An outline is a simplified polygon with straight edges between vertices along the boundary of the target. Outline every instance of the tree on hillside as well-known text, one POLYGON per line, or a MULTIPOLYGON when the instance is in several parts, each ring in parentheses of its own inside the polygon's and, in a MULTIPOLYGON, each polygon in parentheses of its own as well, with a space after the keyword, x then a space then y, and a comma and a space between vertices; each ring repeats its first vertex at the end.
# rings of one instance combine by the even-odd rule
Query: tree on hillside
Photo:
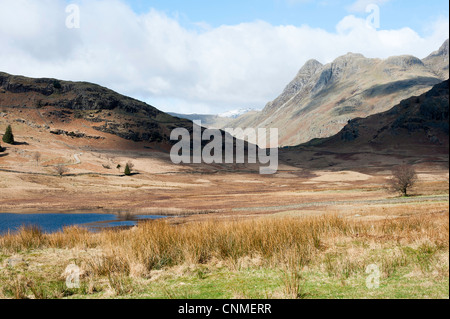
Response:
POLYGON ((4 135, 3 136, 3 142, 7 143, 8 144, 14 144, 14 137, 12 131, 11 125, 8 125, 7 129, 6 130, 4 135))
POLYGON ((128 163, 127 163, 125 168, 124 173, 126 176, 130 176, 131 174, 131 170, 128 163))
POLYGON ((131 172, 133 170, 134 166, 134 164, 130 161, 128 161, 127 164, 131 172))
POLYGON ((402 194, 402 196, 408 196, 408 191, 414 186, 417 181, 417 174, 414 168, 410 165, 401 165, 392 170, 393 175, 390 181, 390 184, 393 190, 402 194))
POLYGON ((0 153, 4 151, 3 147, 2 147, 0 143, 0 153))
POLYGON ((41 158, 41 153, 37 152, 35 152, 32 157, 34 161, 35 160, 36 161, 36 165, 38 166, 41 158))
POLYGON ((59 90, 60 88, 61 90, 62 86, 60 82, 58 80, 54 80, 53 84, 54 88, 59 90))
POLYGON ((61 165, 58 165, 54 167, 55 172, 61 177, 70 170, 65 166, 61 165))

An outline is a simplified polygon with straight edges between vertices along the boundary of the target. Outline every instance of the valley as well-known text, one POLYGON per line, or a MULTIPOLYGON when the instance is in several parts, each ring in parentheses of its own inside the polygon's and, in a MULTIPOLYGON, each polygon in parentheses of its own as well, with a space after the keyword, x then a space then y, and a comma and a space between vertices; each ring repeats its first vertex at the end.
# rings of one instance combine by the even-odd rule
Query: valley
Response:
MULTIPOLYGON (((9 125, 15 141, 1 141, 0 164, 0 214, 17 214, 21 216, 100 215, 111 221, 112 216, 128 224, 91 231, 81 223, 55 232, 46 232, 38 227, 28 226, 0 235, 0 298, 35 299, 66 298, 118 298, 193 299, 198 298, 295 299, 312 298, 448 298, 448 225, 449 197, 448 116, 449 84, 436 73, 425 81, 406 80, 407 89, 398 91, 397 85, 380 84, 370 90, 372 96, 396 91, 377 102, 384 107, 367 111, 374 99, 368 98, 360 110, 325 134, 307 135, 302 144, 279 145, 277 173, 261 176, 259 164, 173 164, 169 153, 175 142, 170 140, 170 132, 176 128, 186 129, 191 137, 197 131, 190 120, 164 113, 151 106, 91 83, 29 78, 0 73, 0 133, 5 136, 9 125), (393 185, 396 168, 403 166, 414 169, 414 182, 403 196, 393 185), (67 287, 68 267, 76 268, 82 284, 74 288, 67 287), (379 288, 373 289, 367 282, 367 271, 378 270, 379 288)), ((312 131, 296 122, 308 118, 300 107, 290 105, 300 112, 291 128, 301 135, 312 131)), ((248 112, 232 121, 257 120, 261 113, 248 112)), ((442 69, 441 64, 430 62, 441 56, 438 51, 425 61, 442 69)), ((400 62, 411 61, 423 71, 425 63, 403 57, 400 62)), ((311 61, 302 76, 320 64, 311 61)), ((268 109, 286 114, 272 102, 268 109)), ((348 56, 344 59, 362 60, 361 56, 348 56)), ((320 116, 325 113, 316 109, 312 114, 320 116)), ((320 105, 323 97, 311 100, 320 105)), ((332 112, 341 112, 330 104, 332 112)))

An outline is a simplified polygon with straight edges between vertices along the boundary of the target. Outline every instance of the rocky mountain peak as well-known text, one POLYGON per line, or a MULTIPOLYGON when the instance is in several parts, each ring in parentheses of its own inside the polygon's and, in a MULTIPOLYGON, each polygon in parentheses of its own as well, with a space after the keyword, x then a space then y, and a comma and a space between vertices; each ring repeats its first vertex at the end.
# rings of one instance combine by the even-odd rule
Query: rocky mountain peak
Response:
POLYGON ((323 64, 318 61, 314 59, 309 59, 299 71, 297 75, 297 77, 299 77, 303 75, 310 75, 314 74, 317 70, 323 67, 323 64))
POLYGON ((449 39, 447 39, 438 50, 432 53, 428 56, 428 58, 433 57, 441 57, 443 56, 448 58, 449 56, 449 39))
POLYGON ((447 39, 437 51, 435 51, 423 60, 423 63, 429 68, 433 70, 433 71, 440 79, 445 80, 449 78, 449 40, 447 39))
POLYGON ((302 90, 315 74, 322 70, 323 66, 320 62, 314 59, 309 59, 299 71, 296 76, 286 87, 283 92, 275 101, 269 102, 265 109, 266 111, 270 109, 279 108, 288 101, 294 96, 302 90))
POLYGON ((423 66, 424 64, 421 60, 416 57, 409 55, 403 55, 401 56, 396 56, 388 58, 385 62, 385 64, 390 65, 398 66, 402 68, 407 68, 411 67, 415 65, 419 65, 423 66))

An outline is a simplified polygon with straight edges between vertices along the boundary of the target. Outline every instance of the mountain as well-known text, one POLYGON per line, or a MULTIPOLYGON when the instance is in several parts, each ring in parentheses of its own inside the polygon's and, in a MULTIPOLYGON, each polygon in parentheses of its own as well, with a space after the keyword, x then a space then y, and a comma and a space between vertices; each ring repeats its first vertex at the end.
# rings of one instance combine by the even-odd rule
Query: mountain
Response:
POLYGON ((245 114, 256 110, 252 109, 253 108, 245 108, 247 109, 243 109, 233 110, 219 114, 218 116, 224 118, 231 118, 235 119, 245 114))
MULTIPOLYGON (((351 121, 335 136, 324 140, 320 143, 323 146, 330 144, 336 145, 344 143, 351 145, 356 145, 373 147, 386 149, 395 145, 398 148, 405 148, 411 145, 423 145, 427 147, 431 145, 443 146, 448 152, 449 142, 449 80, 448 80, 434 86, 431 90, 417 97, 415 96, 405 100, 388 111, 370 116, 366 118, 358 118, 351 121)), ((316 140, 315 145, 319 144, 316 140)))
POLYGON ((448 79, 448 39, 441 48, 422 61, 415 57, 406 55, 402 56, 391 57, 385 60, 366 58, 362 54, 349 53, 336 59, 331 63, 324 65, 315 60, 310 60, 302 67, 293 81, 289 84, 278 98, 267 104, 263 111, 253 116, 238 119, 230 123, 230 127, 248 127, 279 128, 280 145, 297 145, 311 140, 315 138, 323 138, 331 136, 337 133, 351 120, 358 117, 365 117, 388 110, 394 105, 407 98, 414 95, 420 95, 442 81, 448 79))
POLYGON ((436 51, 431 54, 426 58, 422 60, 425 65, 429 68, 434 71, 434 72, 439 78, 446 79, 449 77, 449 40, 447 39, 437 52, 436 51))
POLYGON ((300 165, 310 165, 307 167, 330 167, 342 165, 349 167, 363 166, 367 168, 373 166, 379 167, 383 165, 387 166, 400 162, 418 163, 427 161, 436 165, 443 163, 448 169, 449 141, 449 79, 434 86, 431 90, 419 96, 414 96, 404 100, 390 110, 364 118, 353 119, 338 133, 331 137, 320 139, 315 139, 307 143, 285 149, 281 157, 288 162, 296 162, 300 165))
POLYGON ((203 127, 210 128, 220 129, 226 126, 232 119, 233 118, 228 118, 217 116, 219 115, 201 114, 185 114, 175 113, 169 112, 168 114, 175 117, 182 119, 186 119, 192 121, 201 121, 203 127))
POLYGON ((21 122, 33 127, 40 128, 57 135, 67 135, 77 138, 95 137, 92 132, 112 134, 130 141, 150 143, 160 145, 170 145, 170 131, 176 127, 183 127, 193 129, 190 121, 173 117, 158 110, 154 107, 142 102, 119 94, 102 86, 84 82, 72 82, 46 78, 36 79, 12 75, 0 72, 0 110, 12 120, 21 122))
POLYGON ((249 108, 245 109, 233 110, 216 115, 206 114, 187 114, 173 113, 169 112, 168 114, 172 116, 184 119, 187 119, 191 121, 201 121, 203 126, 207 128, 223 129, 227 128, 229 123, 238 119, 240 119, 249 114, 253 115, 257 113, 254 109, 249 108))

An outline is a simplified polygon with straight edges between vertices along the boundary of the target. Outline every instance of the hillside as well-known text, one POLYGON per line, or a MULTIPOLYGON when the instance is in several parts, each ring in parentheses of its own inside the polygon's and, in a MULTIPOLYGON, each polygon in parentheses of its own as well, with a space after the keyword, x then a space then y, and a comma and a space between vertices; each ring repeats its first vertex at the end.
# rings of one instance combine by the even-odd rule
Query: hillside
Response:
POLYGON ((147 143, 156 146, 166 148, 170 143, 170 133, 173 128, 178 127, 192 128, 192 123, 187 120, 176 118, 164 113, 145 103, 119 94, 102 86, 84 82, 71 82, 52 79, 34 79, 21 76, 16 76, 0 72, 0 119, 4 118, 9 123, 14 122, 24 124, 32 128, 39 129, 55 135, 64 135, 85 140, 105 138, 105 134, 115 135, 126 140, 147 143))
POLYGON ((365 117, 386 111, 403 100, 414 95, 419 95, 429 90, 436 84, 448 78, 448 40, 441 48, 422 61, 414 56, 395 56, 384 60, 367 58, 360 54, 349 53, 338 58, 330 64, 324 65, 315 60, 308 61, 300 70, 297 75, 278 98, 267 104, 263 111, 251 116, 239 118, 229 125, 233 127, 255 127, 278 128, 280 136, 280 145, 296 145, 307 142, 313 139, 329 137, 337 133, 351 120, 358 117, 365 117))
POLYGON ((419 96, 414 96, 402 101, 390 110, 364 118, 359 118, 352 120, 337 134, 331 137, 322 139, 316 139, 296 147, 291 147, 283 151, 283 158, 290 162, 294 161, 311 167, 324 166, 332 167, 339 164, 350 166, 364 166, 368 168, 372 166, 389 166, 393 163, 404 162, 416 163, 427 162, 433 165, 444 165, 448 170, 449 134, 449 79, 434 86, 431 90, 419 96))

